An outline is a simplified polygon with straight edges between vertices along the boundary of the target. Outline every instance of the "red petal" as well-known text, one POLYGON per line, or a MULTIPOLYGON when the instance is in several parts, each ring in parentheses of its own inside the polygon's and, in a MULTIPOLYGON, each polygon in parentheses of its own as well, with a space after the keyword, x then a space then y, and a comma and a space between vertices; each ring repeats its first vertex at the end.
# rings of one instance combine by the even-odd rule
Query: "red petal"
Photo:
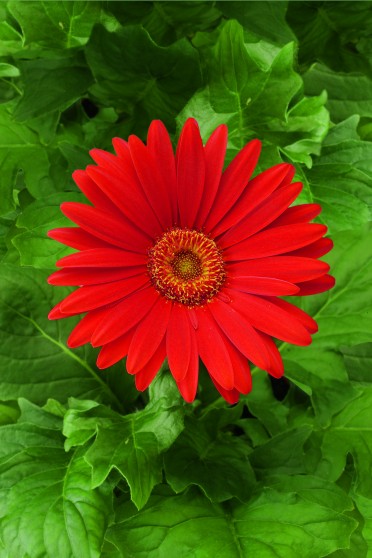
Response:
POLYGON ((260 334, 264 340, 265 344, 270 356, 270 367, 265 370, 273 377, 278 378, 282 377, 284 373, 284 367, 281 355, 273 339, 267 335, 263 333, 260 334))
POLYGON ((190 331, 191 335, 190 339, 191 343, 190 348, 190 360, 185 378, 177 383, 178 388, 182 396, 186 402, 191 403, 194 401, 196 395, 198 382, 199 362, 199 356, 197 346, 196 338, 194 329, 191 326, 190 331))
POLYGON ((335 284, 335 278, 330 275, 325 275, 317 279, 302 283, 299 284, 300 290, 298 294, 299 296, 303 296, 321 293, 326 291, 332 288, 335 284))
POLYGON ((144 287, 149 281, 148 277, 144 276, 136 276, 107 284, 88 286, 84 286, 73 292, 65 298, 61 305, 61 312, 68 314, 74 314, 91 310, 107 305, 122 299, 144 287))
POLYGON ((298 256, 276 256, 258 259, 249 260, 231 264, 227 266, 228 276, 234 278, 234 276, 247 275, 254 276, 271 277, 295 283, 312 279, 321 276, 329 271, 329 265, 325 262, 310 258, 296 257, 298 256))
POLYGON ((282 215, 278 217, 275 221, 270 224, 270 227, 274 227, 279 226, 292 224, 309 222, 320 214, 322 210, 321 206, 317 204, 304 204, 291 207, 285 210, 282 215))
POLYGON ((277 188, 282 184, 290 183, 294 174, 294 167, 286 163, 282 163, 263 172, 251 180, 238 201, 213 229, 213 236, 216 237, 238 223, 251 211, 262 202, 277 188))
POLYGON ((58 228, 48 231, 47 236, 59 242, 78 250, 82 250, 96 248, 111 248, 110 244, 100 239, 77 227, 68 227, 64 228, 58 228))
MULTIPOLYGON (((232 300, 232 304, 239 312, 243 314, 253 327, 270 335, 278 338, 284 341, 298 345, 309 345, 311 342, 311 337, 307 329, 291 314, 283 310, 271 301, 252 295, 226 289, 232 300)), ((264 366, 263 370, 270 367, 264 366)))
POLYGON ((219 239, 218 244, 222 249, 240 242, 251 236, 264 228, 273 221, 297 198, 303 187, 301 183, 294 183, 285 186, 275 191, 271 196, 252 211, 236 226, 230 229, 219 239))
POLYGON ((130 343, 132 339, 134 332, 134 328, 126 332, 124 335, 123 335, 111 342, 104 345, 101 349, 97 359, 97 367, 101 369, 107 368, 113 365, 127 356, 129 348, 130 343))
POLYGON ((147 199, 153 208, 164 230, 173 225, 172 218, 172 209, 171 200, 168 189, 167 184, 163 182, 161 175, 159 173, 156 161, 149 150, 145 146, 137 136, 132 135, 129 138, 130 151, 135 169, 147 199))
POLYGON ((75 348, 90 342, 93 333, 97 326, 105 316, 109 309, 105 308, 92 311, 85 315, 79 322, 71 332, 67 341, 67 345, 71 348, 75 348))
POLYGON ((224 251, 224 255, 226 260, 236 261, 269 256, 284 253, 307 245, 323 236, 327 230, 326 226, 318 224, 298 224, 279 227, 265 230, 231 247, 224 251))
POLYGON ((172 304, 167 301, 163 298, 159 297, 147 315, 139 322, 132 339, 128 354, 127 363, 127 369, 130 374, 135 374, 145 366, 150 360, 163 340, 168 325, 172 304))
POLYGON ((235 157, 223 173, 218 191, 212 208, 206 220, 205 225, 206 230, 212 230, 221 220, 234 205, 246 187, 258 161, 261 149, 261 142, 255 139, 249 142, 235 157))
POLYGON ((131 158, 127 164, 125 174, 116 174, 110 169, 103 168, 92 166, 88 166, 86 170, 88 174, 100 188, 112 201, 116 205, 127 221, 146 233, 152 237, 162 231, 162 229, 157 218, 149 204, 134 169, 131 158))
POLYGON ((145 367, 138 372, 135 376, 135 380, 136 388, 140 391, 144 391, 150 384, 153 380, 160 369, 166 357, 165 342, 164 344, 164 340, 159 346, 157 350, 152 357, 145 367))
POLYGON ((318 258, 323 256, 329 252, 333 247, 333 241, 329 238, 322 238, 307 246, 291 252, 290 256, 298 256, 312 258, 318 258))
POLYGON ((294 305, 282 299, 276 298, 266 297, 268 301, 275 306, 280 308, 284 310, 290 314, 295 318, 311 333, 316 333, 318 330, 318 326, 315 320, 311 317, 305 312, 301 309, 294 305))
POLYGON ((61 319, 69 317, 69 316, 61 312, 60 308, 61 304, 64 301, 61 301, 55 305, 50 311, 48 315, 48 319, 51 320, 57 319, 61 319))
POLYGON ((222 386, 229 391, 234 388, 234 372, 229 354, 219 332, 219 328, 210 313, 208 307, 198 308, 197 314, 198 318, 198 328, 196 331, 196 335, 199 354, 210 375, 222 386))
POLYGON ((107 283, 139 275, 144 275, 144 271, 143 267, 133 267, 131 268, 102 268, 98 269, 86 268, 70 268, 58 270, 49 276, 47 280, 49 284, 60 286, 72 286, 93 285, 107 283))
POLYGON ((96 268, 105 267, 128 267, 146 265, 147 260, 147 256, 112 248, 98 248, 83 251, 79 253, 75 253, 64 257, 57 261, 56 266, 59 267, 92 267, 96 268))
POLYGON ((239 393, 235 388, 231 390, 227 390, 222 387, 219 383, 215 381, 213 377, 211 377, 211 379, 214 385, 223 398, 230 404, 236 404, 239 400, 239 393))
POLYGON ((253 276, 235 276, 229 280, 229 287, 237 290, 243 292, 255 294, 283 296, 297 294, 300 288, 290 282, 272 278, 253 276))
POLYGON ((125 333, 137 324, 149 313, 159 296, 152 286, 136 292, 131 295, 111 308, 106 320, 97 328, 92 337, 91 341, 93 346, 100 346, 116 339, 125 333))
POLYGON ((198 125, 195 120, 190 118, 186 122, 183 127, 178 143, 177 150, 177 192, 180 221, 181 227, 186 227, 193 228, 202 198, 205 178, 205 162, 204 151, 198 125))
POLYGON ((147 138, 147 143, 148 149, 152 156, 156 161, 164 184, 166 184, 169 197, 171 201, 172 213, 172 222, 176 223, 178 219, 177 194, 177 181, 175 159, 171 141, 168 133, 163 123, 158 120, 154 120, 150 125, 147 138))
POLYGON ((228 131, 226 125, 222 124, 214 131, 208 140, 204 148, 205 158, 205 180, 203 193, 195 224, 195 228, 199 228, 203 227, 214 201, 217 193, 221 178, 224 162, 227 144, 227 137, 228 131))
POLYGON ((91 234, 105 241, 121 248, 127 249, 134 252, 144 252, 151 242, 151 239, 133 225, 124 220, 117 219, 114 215, 106 213, 96 208, 75 202, 65 202, 61 204, 61 211, 70 219, 91 234))
POLYGON ((169 368, 177 383, 185 378, 189 367, 191 352, 191 325, 187 315, 188 309, 179 305, 173 304, 167 330, 166 341, 166 346, 169 368))
POLYGON ((239 309, 235 309, 230 305, 217 298, 215 298, 212 304, 209 305, 210 311, 221 329, 222 329, 233 345, 247 358, 260 368, 266 369, 269 364, 269 357, 264 343, 259 335, 252 326, 252 325, 242 314, 239 309))
POLYGON ((225 343, 230 355, 231 360, 233 365, 234 373, 234 383, 236 390, 241 393, 246 394, 250 392, 252 388, 252 379, 250 371, 249 363, 245 356, 240 353, 231 343, 225 336, 225 343))
POLYGON ((75 182, 79 188, 84 194, 93 204, 95 206, 109 213, 120 214, 116 206, 101 190, 93 180, 89 177, 85 171, 81 170, 77 170, 73 172, 72 177, 75 182))

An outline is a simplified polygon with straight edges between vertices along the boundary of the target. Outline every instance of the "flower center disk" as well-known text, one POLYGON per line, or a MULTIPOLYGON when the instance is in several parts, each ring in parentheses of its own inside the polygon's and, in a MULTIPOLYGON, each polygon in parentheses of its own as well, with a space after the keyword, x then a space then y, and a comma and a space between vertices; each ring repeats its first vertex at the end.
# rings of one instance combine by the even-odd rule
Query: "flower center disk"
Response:
POLYGON ((206 304, 218 293, 225 281, 226 277, 224 262, 220 251, 214 241, 202 233, 191 229, 175 227, 163 234, 149 251, 148 272, 152 283, 156 290, 168 299, 190 307, 206 304))

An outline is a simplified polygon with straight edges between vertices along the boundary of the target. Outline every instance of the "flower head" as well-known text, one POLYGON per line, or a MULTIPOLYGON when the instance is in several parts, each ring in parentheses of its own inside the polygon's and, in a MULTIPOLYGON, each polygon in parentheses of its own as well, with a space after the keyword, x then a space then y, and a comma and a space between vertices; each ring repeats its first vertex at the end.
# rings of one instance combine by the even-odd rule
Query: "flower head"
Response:
POLYGON ((79 251, 57 261, 58 270, 49 277, 50 284, 80 286, 50 312, 49 318, 56 319, 86 313, 69 336, 68 345, 73 348, 88 343, 100 348, 97 365, 104 369, 126 357, 127 372, 134 375, 138 390, 146 390, 167 356, 170 370, 185 400, 191 402, 196 395, 200 357, 219 392, 230 403, 236 402, 240 394, 251 390, 250 362, 276 377, 283 375, 282 359, 272 337, 298 345, 308 345, 317 329, 317 323, 303 311, 279 297, 319 293, 333 287, 334 279, 328 274, 329 265, 317 259, 331 249, 332 241, 325 237, 325 225, 310 223, 322 210, 318 204, 291 205, 302 190, 301 182, 292 183, 294 167, 286 163, 279 164, 251 178, 260 153, 260 142, 254 139, 244 147, 223 171, 227 140, 227 127, 220 125, 203 146, 196 120, 190 119, 183 126, 175 157, 168 133, 160 121, 151 123, 146 146, 134 135, 127 142, 118 138, 113 139, 116 156, 95 148, 90 153, 96 164, 73 174, 75 182, 92 204, 64 203, 60 209, 77 227, 54 229, 49 236, 79 251))

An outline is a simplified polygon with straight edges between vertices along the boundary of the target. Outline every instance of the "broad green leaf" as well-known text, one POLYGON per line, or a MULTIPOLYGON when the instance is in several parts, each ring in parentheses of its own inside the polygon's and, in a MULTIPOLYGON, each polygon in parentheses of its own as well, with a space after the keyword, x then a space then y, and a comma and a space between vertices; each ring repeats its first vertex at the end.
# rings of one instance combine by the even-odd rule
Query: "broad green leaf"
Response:
POLYGON ((348 452, 352 454, 355 463, 356 477, 354 485, 354 491, 368 498, 372 498, 372 427, 370 418, 372 401, 372 386, 363 386, 360 396, 351 401, 344 409, 333 418, 330 426, 324 434, 322 445, 323 460, 320 464, 317 472, 331 480, 336 480, 344 469, 348 452))
POLYGON ((320 64, 314 64, 304 76, 305 90, 308 95, 318 95, 321 91, 326 90, 328 97, 327 107, 330 111, 332 121, 339 122, 355 114, 365 117, 372 117, 372 108, 370 100, 372 93, 372 80, 367 76, 362 74, 339 72, 335 72, 320 64))
POLYGON ((239 558, 252 555, 262 558, 299 558, 320 558, 339 548, 348 547, 350 534, 357 524, 341 511, 350 507, 350 501, 345 495, 342 500, 341 490, 331 484, 309 477, 299 481, 291 477, 282 491, 280 485, 263 489, 260 495, 254 498, 247 504, 238 504, 235 500, 223 505, 213 504, 194 490, 175 496, 165 489, 152 496, 146 508, 136 513, 131 504, 125 502, 118 510, 116 524, 108 529, 107 538, 117 549, 117 557, 126 557, 132 553, 140 558, 165 558, 171 555, 176 547, 178 555, 193 555, 197 558, 216 556, 220 558, 239 558))
POLYGON ((255 477, 249 463, 248 456, 250 449, 246 441, 234 436, 230 433, 221 433, 212 437, 204 420, 190 419, 186 421, 184 431, 164 457, 166 477, 169 484, 176 493, 181 492, 191 485, 198 485, 210 500, 214 502, 220 502, 235 497, 243 501, 249 500, 255 483, 255 477))
POLYGON ((296 39, 293 32, 286 22, 286 14, 288 3, 287 1, 273 2, 269 0, 263 0, 259 2, 244 2, 234 1, 226 1, 218 2, 218 7, 226 17, 238 20, 248 34, 283 46, 296 39))
POLYGON ((324 2, 288 2, 287 20, 299 39, 299 61, 305 66, 316 61, 321 61, 334 70, 355 71, 363 71, 367 73, 369 69, 369 63, 368 56, 363 57, 363 41, 369 39, 369 30, 372 22, 370 1, 336 2, 322 1, 324 2))
POLYGON ((5 400, 25 397, 36 403, 43 403, 51 397, 64 402, 70 396, 76 396, 101 399, 102 395, 106 401, 115 401, 115 397, 106 384, 87 361, 87 352, 80 350, 69 350, 66 345, 66 338, 73 325, 63 320, 49 321, 47 315, 55 303, 67 293, 66 289, 55 289, 46 284, 46 273, 30 268, 19 268, 15 266, 2 264, 0 278, 0 343, 2 348, 0 356, 0 365, 2 372, 0 380, 0 399, 5 400))
POLYGON ((20 50, 21 50, 23 44, 22 41, 22 37, 19 32, 6 21, 0 21, 0 56, 8 56, 20 50))
MULTIPOLYGON (((183 413, 178 401, 171 399, 166 395, 150 402, 144 410, 122 416, 92 402, 78 402, 70 401, 71 409, 66 413, 64 421, 64 433, 67 438, 66 448, 76 445, 82 445, 95 435, 94 439, 84 454, 85 459, 92 468, 92 486, 97 487, 103 483, 114 468, 127 480, 131 493, 131 497, 138 509, 142 508, 146 503, 154 486, 162 481, 161 471, 162 465, 160 454, 172 444, 183 429, 183 413)), ((174 390, 166 380, 172 394, 174 390)))
POLYGON ((15 0, 8 3, 9 10, 22 28, 26 47, 38 47, 55 49, 76 47, 86 43, 93 25, 99 17, 100 11, 100 2, 94 1, 59 1, 55 0, 49 1, 35 1, 19 2, 15 0))
POLYGON ((319 331, 314 336, 313 343, 307 347, 300 347, 284 344, 282 349, 287 377, 296 382, 297 380, 311 387, 313 403, 321 421, 325 424, 329 423, 332 414, 341 410, 346 403, 354 398, 358 393, 349 382, 344 362, 339 350, 343 346, 350 346, 372 340, 371 304, 372 298, 372 236, 370 232, 362 232, 347 231, 333 236, 335 246, 327 258, 331 266, 331 272, 336 276, 336 286, 328 292, 302 299, 302 308, 315 318, 319 326, 319 331))
POLYGON ((345 363, 350 379, 355 381, 372 383, 372 376, 371 372, 372 366, 372 343, 363 343, 365 344, 360 344, 350 347, 347 346, 341 347, 341 351, 344 357, 345 363))
POLYGON ((17 424, 0 427, 1 448, 0 453, 0 489, 2 496, 0 530, 5 547, 12 556, 40 556, 66 558, 98 558, 111 511, 111 492, 108 486, 92 489, 91 484, 89 467, 79 452, 64 452, 62 434, 56 428, 56 418, 21 398, 20 403, 23 414, 17 424))
POLYGON ((7 77, 17 77, 21 74, 20 73, 19 69, 15 66, 7 63, 0 63, 0 78, 7 77))
POLYGON ((88 89, 94 80, 83 58, 77 55, 55 59, 37 59, 18 62, 24 87, 24 93, 14 112, 14 117, 19 121, 23 121, 53 112, 57 110, 62 111, 66 109, 79 99, 88 89), (45 93, 40 96, 41 89, 45 93))
POLYGON ((25 266, 30 265, 36 268, 47 269, 53 269, 57 260, 62 257, 72 252, 73 250, 47 237, 47 232, 54 228, 74 225, 60 212, 60 204, 64 201, 82 201, 82 194, 69 192, 54 194, 42 200, 38 200, 30 204, 19 216, 17 220, 17 227, 23 231, 13 237, 12 241, 20 254, 21 265, 25 266))
POLYGON ((357 133, 358 117, 354 115, 331 129, 323 144, 321 156, 314 158, 314 163, 312 168, 305 171, 304 178, 308 196, 307 201, 313 201, 321 204, 322 208, 321 220, 330 228, 331 233, 341 230, 357 229, 364 226, 371 219, 372 201, 372 143, 360 139, 357 133))
POLYGON ((193 116, 199 120, 203 136, 207 137, 220 123, 228 123, 229 133, 228 160, 250 139, 256 136, 264 141, 264 153, 258 169, 281 161, 280 152, 286 155, 296 162, 303 162, 311 166, 311 153, 320 153, 320 144, 328 129, 328 114, 324 106, 326 100, 324 94, 315 99, 300 99, 296 105, 292 101, 301 88, 302 80, 294 70, 294 44, 290 43, 281 49, 264 42, 255 42, 245 43, 242 27, 235 20, 229 20, 223 27, 216 43, 204 52, 205 64, 208 74, 208 85, 200 91, 196 92, 178 117, 178 124, 182 125, 186 118, 193 116))
POLYGON ((0 214, 3 215, 12 211, 15 206, 12 190, 22 177, 31 194, 47 195, 53 191, 51 185, 48 175, 49 167, 49 161, 45 148, 40 143, 37 134, 24 125, 13 120, 10 113, 10 107, 3 105, 0 108, 0 162, 1 166, 0 189, 1 193, 0 200, 0 214))
POLYGON ((355 501, 358 509, 362 515, 364 520, 364 525, 362 525, 362 533, 367 545, 367 558, 370 558, 370 553, 372 546, 372 499, 364 497, 360 495, 355 495, 355 501))
POLYGON ((189 98, 200 85, 200 74, 198 53, 185 38, 168 47, 159 47, 152 40, 147 32, 141 26, 128 26, 115 33, 107 31, 102 25, 96 25, 86 48, 87 60, 97 82, 89 91, 105 106, 112 106, 120 111, 134 116, 145 129, 151 120, 161 118, 166 125, 172 128, 174 124, 174 117, 183 107, 189 98))

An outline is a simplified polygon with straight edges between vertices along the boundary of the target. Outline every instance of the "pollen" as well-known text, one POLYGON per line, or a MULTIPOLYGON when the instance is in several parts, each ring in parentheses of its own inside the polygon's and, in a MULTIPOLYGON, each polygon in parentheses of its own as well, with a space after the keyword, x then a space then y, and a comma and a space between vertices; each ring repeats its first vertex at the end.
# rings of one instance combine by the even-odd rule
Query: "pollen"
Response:
POLYGON ((156 290, 168 299, 190 307, 203 305, 211 301, 220 290, 226 279, 225 267, 221 252, 216 243, 202 232, 190 229, 174 227, 163 234, 149 251, 147 267, 151 282, 156 290))

